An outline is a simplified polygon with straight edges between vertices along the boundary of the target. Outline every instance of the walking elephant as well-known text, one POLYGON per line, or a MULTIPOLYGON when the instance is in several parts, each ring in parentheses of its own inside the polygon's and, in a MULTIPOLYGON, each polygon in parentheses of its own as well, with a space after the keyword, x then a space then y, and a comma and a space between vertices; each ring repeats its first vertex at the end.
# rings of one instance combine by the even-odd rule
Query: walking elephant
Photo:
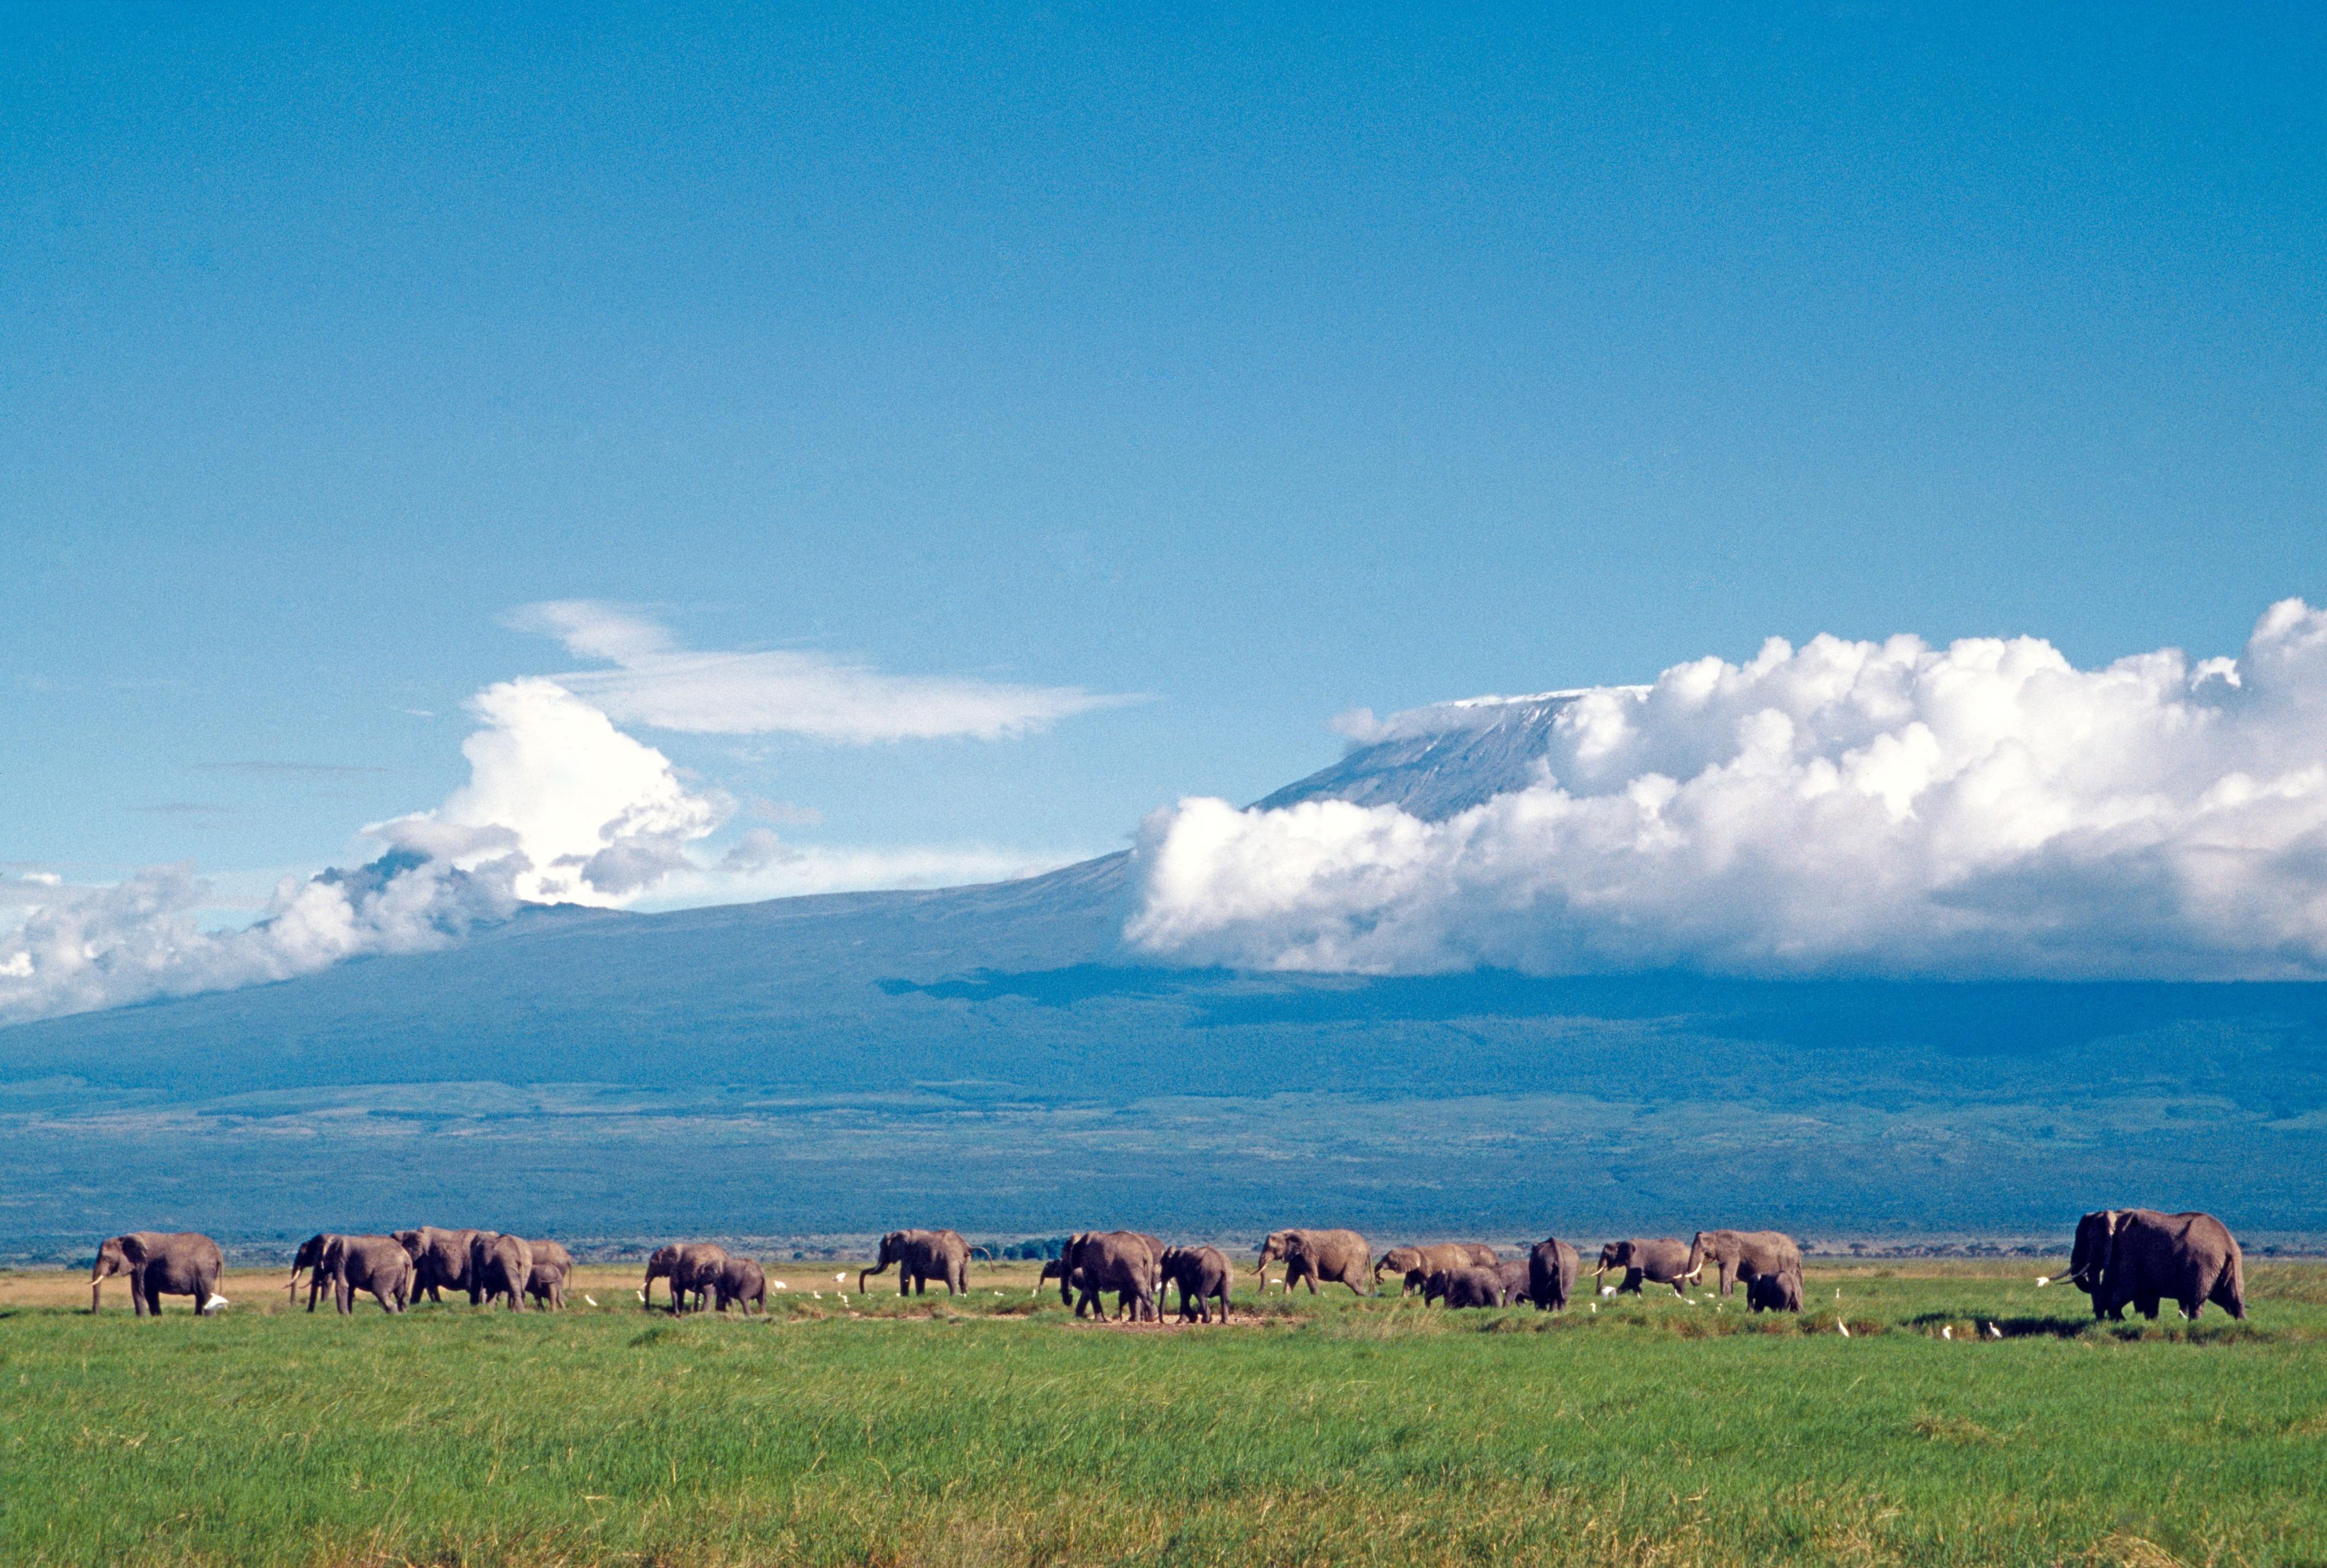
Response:
POLYGON ((491 1304, 505 1298, 510 1311, 523 1311, 532 1272, 531 1245, 523 1237, 481 1230, 472 1237, 470 1278, 472 1304, 491 1304))
POLYGON ((1803 1309, 1803 1281, 1799 1270, 1788 1269, 1778 1273, 1756 1274, 1746 1281, 1746 1299, 1750 1311, 1799 1312, 1803 1309))
POLYGON ((1571 1299, 1574 1286, 1580 1271, 1580 1255, 1575 1247, 1555 1237, 1548 1237, 1534 1246, 1526 1262, 1527 1283, 1524 1297, 1540 1311, 1565 1311, 1571 1299))
POLYGON ((330 1279, 338 1312, 343 1316, 353 1314, 355 1295, 360 1291, 371 1293, 384 1311, 398 1315, 408 1309, 415 1268, 407 1253, 395 1237, 385 1236, 332 1236, 326 1239, 315 1276, 330 1279))
POLYGON ((1394 1273, 1402 1278, 1402 1294, 1409 1294, 1420 1288, 1430 1273, 1468 1266, 1493 1267, 1500 1261, 1494 1248, 1484 1244, 1448 1243, 1425 1246, 1400 1246, 1390 1249, 1373 1264, 1372 1275, 1378 1288, 1384 1273, 1394 1273))
POLYGON ((1157 1318, 1155 1297, 1160 1250, 1151 1247, 1151 1239, 1139 1233, 1118 1231, 1108 1233, 1079 1233, 1070 1238, 1061 1253, 1061 1293, 1062 1303, 1070 1299, 1070 1286, 1076 1293, 1072 1300, 1079 1319, 1089 1312, 1104 1316, 1101 1292, 1117 1292, 1120 1308, 1135 1321, 1157 1318))
POLYGON ((2095 1316, 2122 1321, 2125 1306, 2133 1305, 2145 1319, 2156 1320, 2163 1300, 2175 1301, 2185 1319, 2197 1319, 2209 1301, 2220 1305, 2235 1320, 2245 1319, 2242 1253, 2234 1237, 2219 1219, 2202 1212, 2165 1213, 2145 1209, 2090 1212, 2080 1219, 2071 1256, 2071 1277, 2090 1293, 2095 1316))
POLYGON ((1731 1296, 1739 1279, 1749 1281, 1763 1274, 1800 1273, 1801 1258, 1799 1246, 1790 1236, 1773 1231, 1700 1230, 1692 1239, 1682 1280, 1696 1281, 1709 1263, 1717 1269, 1719 1295, 1731 1296))
POLYGON ((1497 1268, 1464 1266, 1435 1271, 1425 1281, 1424 1293, 1425 1305, 1443 1300, 1449 1308, 1478 1308, 1504 1306, 1509 1299, 1502 1275, 1497 1268))
POLYGON ((672 1297, 670 1311, 675 1314, 686 1310, 687 1295, 692 1293, 701 1307, 720 1266, 729 1257, 724 1248, 713 1243, 668 1244, 656 1250, 648 1262, 644 1283, 640 1292, 641 1301, 650 1309, 652 1286, 658 1279, 668 1279, 672 1297))
POLYGON ((743 1314, 748 1318, 752 1304, 756 1303, 763 1315, 767 1310, 768 1285, 762 1267, 752 1260, 730 1256, 721 1264, 711 1280, 716 1310, 724 1313, 731 1304, 740 1303, 743 1314))
POLYGON ((1160 1267, 1163 1280, 1178 1287, 1180 1297, 1180 1314, 1182 1321, 1211 1322, 1211 1304, 1217 1302, 1220 1321, 1226 1324, 1229 1318, 1229 1298, 1232 1286, 1232 1266, 1227 1256, 1215 1247, 1207 1246, 1195 1248, 1168 1247, 1162 1253, 1160 1267))
POLYGON ((900 1295, 923 1293, 927 1281, 936 1279, 944 1283, 951 1296, 967 1293, 967 1270, 971 1249, 961 1235, 950 1229, 918 1230, 891 1232, 882 1238, 875 1265, 859 1272, 859 1294, 864 1293, 866 1279, 897 1266, 900 1295))
POLYGON ((1677 1295, 1685 1293, 1683 1280, 1688 1266, 1688 1246, 1674 1237, 1613 1241, 1604 1244, 1595 1273, 1595 1283, 1612 1270, 1621 1271, 1621 1282, 1613 1288, 1619 1293, 1640 1293, 1645 1280, 1669 1285, 1677 1295))
POLYGON ((1261 1246, 1255 1273, 1261 1276, 1262 1293, 1267 1289, 1266 1265, 1281 1258, 1286 1265, 1283 1283, 1288 1294, 1297 1282, 1305 1281, 1313 1295, 1321 1283, 1341 1283, 1358 1295, 1376 1294, 1369 1269, 1373 1256, 1364 1237, 1348 1229, 1288 1229, 1271 1232, 1261 1246))
POLYGON ((310 1292, 306 1311, 313 1313, 331 1278, 324 1260, 330 1245, 339 1238, 334 1233, 318 1233, 301 1244, 294 1255, 286 1289, 295 1305, 295 1294, 300 1274, 304 1270, 309 1274, 310 1292))
POLYGON ((192 1295, 197 1316, 210 1316, 223 1302, 216 1289, 223 1272, 222 1254, 216 1241, 201 1233, 165 1233, 140 1232, 116 1236, 102 1243, 91 1273, 91 1312, 98 1311, 103 1281, 117 1274, 127 1277, 135 1314, 139 1318, 160 1313, 163 1294, 192 1295))
POLYGON ((413 1299, 416 1301, 425 1293, 430 1301, 442 1303, 444 1291, 449 1290, 472 1294, 470 1270, 473 1239, 479 1233, 473 1228, 448 1229, 428 1227, 395 1232, 395 1237, 415 1263, 413 1299))

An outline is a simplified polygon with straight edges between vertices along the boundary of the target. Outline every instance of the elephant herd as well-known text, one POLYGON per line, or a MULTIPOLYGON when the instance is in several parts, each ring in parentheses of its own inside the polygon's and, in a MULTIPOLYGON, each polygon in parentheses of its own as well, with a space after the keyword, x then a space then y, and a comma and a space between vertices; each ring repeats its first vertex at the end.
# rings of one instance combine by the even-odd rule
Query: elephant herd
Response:
MULTIPOLYGON (((445 1291, 465 1293, 472 1303, 563 1308, 574 1262, 563 1245, 485 1230, 420 1227, 381 1237, 317 1233, 297 1249, 287 1290, 308 1274, 310 1312, 328 1287, 342 1316, 364 1293, 393 1314, 424 1295, 441 1303, 445 1291)), ((1549 1237, 1514 1260, 1479 1242, 1395 1246, 1375 1257, 1365 1237, 1348 1229, 1284 1229, 1267 1235, 1253 1270, 1266 1294, 1270 1264, 1281 1264, 1283 1289, 1339 1283, 1358 1295, 1378 1294, 1387 1274, 1427 1303, 1468 1309, 1527 1304, 1555 1312, 1567 1307, 1582 1267, 1576 1247, 1549 1237)), ((2242 1255, 2232 1234, 2212 1215, 2125 1209, 2085 1214, 2077 1228, 2067 1279, 2090 1296, 2094 1316, 2121 1320, 2128 1304, 2154 1321, 2166 1300, 2194 1319, 2210 1301, 2238 1320, 2246 1317, 2242 1255)), ((1234 1273, 1218 1247, 1173 1246, 1146 1232, 1078 1232, 1042 1268, 1035 1291, 1052 1281, 1078 1317, 1105 1314, 1107 1293, 1123 1317, 1154 1321, 1174 1285, 1182 1321, 1227 1321, 1234 1273)), ((1743 1286, 1752 1311, 1802 1311, 1801 1248, 1781 1231, 1698 1230, 1687 1244, 1675 1237, 1626 1238, 1602 1246, 1593 1277, 1604 1294, 1639 1293, 1651 1282, 1682 1294, 1708 1275, 1723 1297, 1743 1286)), ((139 1232, 111 1237, 101 1246, 91 1275, 91 1311, 98 1310, 103 1280, 125 1275, 137 1316, 158 1312, 163 1294, 192 1295, 201 1316, 225 1304, 216 1292, 224 1266, 219 1245, 201 1234, 139 1232)), ((767 1307, 769 1283, 760 1265, 710 1242, 658 1247, 649 1260, 640 1298, 650 1307, 657 1281, 667 1282, 670 1311, 767 1307)), ((937 1282, 957 1295, 966 1293, 973 1247, 955 1230, 889 1232, 857 1284, 895 1268, 901 1294, 919 1294, 937 1282)))
MULTIPOLYGON (((1487 1243, 1453 1243, 1395 1246, 1377 1257, 1364 1236, 1349 1229, 1287 1229, 1270 1233, 1260 1246, 1254 1271, 1266 1293, 1270 1264, 1282 1264, 1284 1289, 1338 1283, 1360 1296, 1378 1293, 1386 1274, 1398 1277, 1402 1294, 1420 1294, 1425 1303, 1458 1308, 1500 1307, 1524 1303, 1552 1312, 1567 1308, 1581 1270, 1581 1256, 1575 1246, 1553 1237, 1534 1245, 1525 1258, 1505 1259, 1487 1243)), ((1231 1277, 1229 1260, 1214 1246, 1175 1247, 1145 1232, 1078 1233, 1042 1270, 1036 1288, 1053 1279, 1079 1316, 1104 1312, 1103 1294, 1116 1294, 1117 1313, 1135 1321, 1158 1319, 1169 1287, 1177 1284, 1182 1321, 1226 1321, 1231 1277)), ((1711 1265, 1724 1296, 1743 1282, 1754 1310, 1800 1311, 1800 1251, 1792 1239, 1776 1232, 1707 1231, 1686 1244, 1668 1239, 1611 1243, 1601 1251, 1599 1276, 1612 1267, 1623 1272, 1622 1288, 1637 1292, 1645 1277, 1670 1283, 1677 1293, 1711 1265)))

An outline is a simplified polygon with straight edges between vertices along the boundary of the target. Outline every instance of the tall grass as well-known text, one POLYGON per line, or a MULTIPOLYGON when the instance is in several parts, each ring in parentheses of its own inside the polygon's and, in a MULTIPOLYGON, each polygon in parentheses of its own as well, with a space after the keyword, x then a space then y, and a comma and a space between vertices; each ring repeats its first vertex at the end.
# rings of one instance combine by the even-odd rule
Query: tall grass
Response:
POLYGON ((603 1308, 553 1317, 425 1308, 402 1319, 285 1312, 259 1278, 234 1283, 237 1307, 208 1322, 19 1304, 32 1290, 0 1291, 0 1562, 14 1563, 584 1563, 1291 1562, 1694 1564, 1742 1562, 2290 1563, 2327 1558, 2327 1270, 2257 1267, 2254 1322, 2092 1327, 2082 1299, 2011 1270, 1813 1270, 1803 1321, 1651 1296, 1567 1313, 1451 1313, 1403 1302, 1276 1297, 1238 1328, 1176 1331, 1079 1325, 1013 1274, 1004 1297, 809 1296, 805 1273, 769 1320, 671 1319, 639 1311, 630 1271, 584 1275, 603 1308))

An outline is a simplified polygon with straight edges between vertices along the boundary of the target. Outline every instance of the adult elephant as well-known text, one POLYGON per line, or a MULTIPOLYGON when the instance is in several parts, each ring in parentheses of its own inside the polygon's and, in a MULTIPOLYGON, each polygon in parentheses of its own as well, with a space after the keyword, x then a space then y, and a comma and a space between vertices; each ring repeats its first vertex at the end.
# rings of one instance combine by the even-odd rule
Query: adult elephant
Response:
POLYGON ((2121 1320, 2126 1305, 2134 1305, 2146 1319, 2156 1320, 2163 1300, 2174 1300, 2185 1318, 2196 1320, 2209 1301, 2220 1305, 2235 1320, 2245 1319, 2242 1250, 2228 1229, 2217 1218, 2201 1212, 2166 1213, 2145 1209, 2090 1212, 2080 1220, 2071 1257, 2071 1276, 2092 1293, 2095 1316, 2121 1320))
POLYGON ((1717 1269, 1719 1295, 1731 1296, 1739 1279, 1749 1281, 1762 1274, 1801 1271, 1801 1254, 1798 1244, 1784 1233, 1771 1231, 1744 1232, 1727 1230, 1697 1231, 1692 1239, 1682 1280, 1696 1281, 1709 1264, 1717 1269))
POLYGON ((480 1233, 472 1228, 448 1229, 425 1226, 393 1233, 415 1265, 413 1299, 416 1301, 424 1294, 432 1302, 442 1303, 446 1290, 472 1295, 469 1272, 474 1238, 480 1233))
POLYGON ((211 1316, 223 1301, 216 1290, 223 1271, 222 1253, 216 1242, 203 1234, 136 1232, 112 1237, 102 1244, 91 1271, 91 1312, 98 1311, 102 1281, 119 1274, 127 1279, 136 1316, 158 1315, 164 1294, 192 1295, 198 1316, 211 1316))
POLYGON ((1419 1246, 1405 1246, 1392 1247, 1373 1264, 1372 1275, 1377 1288, 1385 1272, 1396 1274, 1403 1279, 1402 1294, 1408 1294, 1420 1286, 1431 1273, 1467 1266, 1494 1267, 1500 1260, 1493 1247, 1485 1244, 1447 1243, 1419 1246))
POLYGON ((1640 1293, 1645 1280, 1669 1285, 1676 1294, 1685 1294, 1683 1281, 1688 1264, 1688 1246, 1674 1237, 1613 1241, 1604 1244, 1595 1273, 1595 1283, 1612 1270, 1621 1271, 1621 1278, 1614 1289, 1619 1293, 1640 1293))
POLYGON ((1232 1286, 1232 1266, 1227 1256, 1215 1247, 1208 1246, 1194 1248, 1167 1247, 1161 1255, 1160 1267, 1163 1279, 1179 1288, 1181 1321, 1210 1323, 1212 1302, 1217 1302, 1220 1320, 1224 1324, 1229 1320, 1229 1298, 1232 1286))
POLYGON ((1373 1256, 1364 1237, 1348 1229, 1286 1229, 1270 1233, 1260 1248, 1255 1273, 1261 1276, 1262 1293, 1267 1289, 1266 1266, 1273 1261, 1285 1261, 1284 1287, 1289 1294, 1296 1283, 1305 1279, 1313 1294, 1317 1293, 1320 1282, 1342 1283, 1359 1296, 1376 1293, 1368 1271, 1373 1256))
POLYGON ((1534 1246, 1526 1262, 1527 1282, 1525 1299, 1542 1311, 1564 1311, 1571 1300, 1573 1288, 1580 1272, 1580 1255, 1575 1247, 1555 1237, 1548 1237, 1534 1246))
POLYGON ((1799 1312, 1803 1309, 1803 1282, 1799 1270, 1789 1269, 1778 1273, 1759 1274, 1746 1281, 1746 1298, 1750 1311, 1799 1312))
POLYGON ((1155 1293, 1160 1253, 1142 1233, 1118 1231, 1108 1233, 1079 1233, 1069 1239, 1061 1252, 1061 1296, 1063 1303, 1072 1298, 1078 1318, 1089 1312, 1104 1316, 1101 1293, 1117 1292, 1119 1306, 1135 1321, 1156 1319, 1155 1293))
POLYGON ((340 1237, 333 1233, 318 1233, 301 1244, 294 1255, 286 1289, 295 1303, 295 1294, 300 1274, 304 1270, 309 1274, 310 1292, 307 1311, 313 1313, 331 1278, 324 1260, 330 1245, 340 1237))
POLYGON ((341 1316, 352 1315, 356 1293, 369 1292, 384 1311, 397 1315, 408 1309, 415 1269, 407 1252, 395 1237, 387 1236, 331 1236, 327 1237, 315 1274, 330 1279, 337 1309, 341 1316))
POLYGON ((963 1295, 967 1290, 967 1270, 971 1250, 964 1237, 951 1229, 912 1229, 889 1233, 882 1238, 875 1265, 859 1272, 859 1294, 864 1293, 867 1278, 896 1266, 901 1295, 923 1293, 928 1281, 935 1278, 945 1284, 950 1295, 963 1295))
POLYGON ((767 1283, 762 1268, 753 1260, 731 1256, 722 1263, 711 1279, 716 1310, 724 1313, 731 1304, 741 1303, 742 1313, 748 1318, 752 1304, 756 1303, 763 1314, 767 1311, 767 1283))
POLYGON ((658 1279, 668 1279, 672 1298, 670 1309, 674 1314, 685 1311, 687 1294, 694 1293, 700 1306, 720 1267, 730 1255, 717 1244, 697 1242, 665 1245, 650 1256, 640 1296, 650 1310, 652 1286, 658 1279))
POLYGON ((530 1245, 524 1237, 481 1230, 472 1238, 470 1275, 472 1304, 491 1304, 505 1298, 511 1311, 526 1311, 526 1295, 533 1268, 530 1245))
POLYGON ((1426 1305, 1443 1300, 1449 1308, 1501 1307, 1509 1299, 1500 1269, 1472 1266, 1434 1271, 1425 1282, 1424 1293, 1426 1305))

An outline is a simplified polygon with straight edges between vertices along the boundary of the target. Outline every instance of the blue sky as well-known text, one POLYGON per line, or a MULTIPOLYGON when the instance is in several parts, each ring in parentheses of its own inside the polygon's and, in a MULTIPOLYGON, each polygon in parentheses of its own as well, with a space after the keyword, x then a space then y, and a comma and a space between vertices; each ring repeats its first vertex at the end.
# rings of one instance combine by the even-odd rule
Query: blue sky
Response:
POLYGON ((822 667, 1114 697, 994 738, 696 733, 623 723, 738 808, 720 844, 752 826, 920 874, 1115 848, 1148 810, 1190 792, 1250 799, 1335 755, 1331 716, 1471 694, 1641 680, 1701 654, 1748 659, 1765 637, 2039 634, 2084 666, 2163 645, 2231 654, 2271 601, 2327 592, 2327 26, 2313 10, 1850 6, 1404 15, 1335 10, 815 10, 9 7, 0 64, 0 863, 89 883, 189 858, 233 901, 344 856, 358 826, 436 805, 468 779, 469 699, 495 683, 593 667, 521 609, 565 600, 619 606, 683 649, 796 653, 822 667))

